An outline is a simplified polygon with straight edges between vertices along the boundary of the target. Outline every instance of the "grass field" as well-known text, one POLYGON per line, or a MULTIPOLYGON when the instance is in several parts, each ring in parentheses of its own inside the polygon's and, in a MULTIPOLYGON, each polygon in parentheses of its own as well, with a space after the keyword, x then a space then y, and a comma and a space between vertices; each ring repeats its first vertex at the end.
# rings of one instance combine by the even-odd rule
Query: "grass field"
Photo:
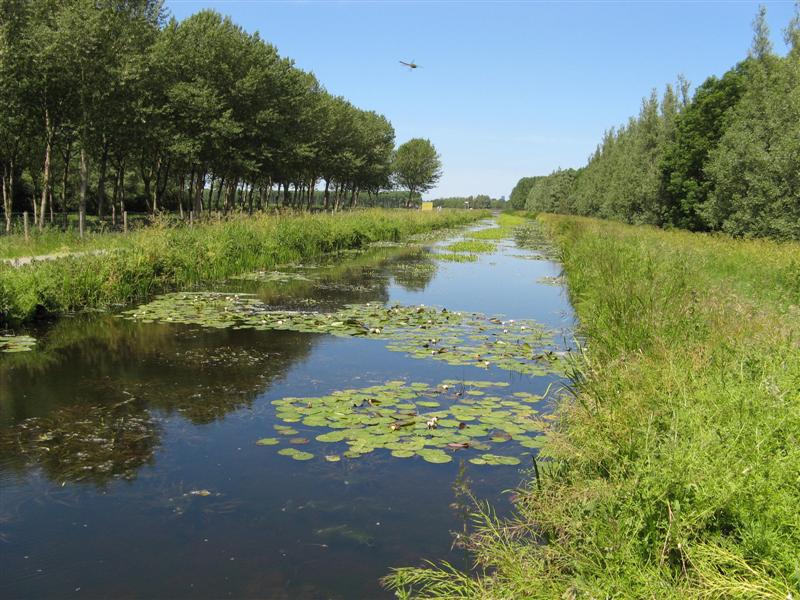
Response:
POLYGON ((782 600, 800 597, 800 248, 800 244, 740 240, 571 217, 540 216, 554 238, 586 347, 574 363, 573 385, 561 395, 548 442, 539 459, 539 481, 531 481, 516 497, 516 517, 499 522, 488 507, 479 512, 470 546, 477 569, 466 575, 446 566, 397 570, 386 581, 401 597, 440 598, 771 598, 782 600))
MULTIPOLYGON (((349 213, 307 215, 257 216, 233 218, 217 223, 197 224, 190 226, 165 222, 124 236, 120 234, 99 234, 88 242, 75 246, 67 236, 60 247, 55 232, 41 246, 76 251, 106 249, 112 250, 102 255, 80 256, 33 264, 17 268, 0 264, 0 324, 23 322, 42 315, 128 304, 163 290, 221 280, 232 275, 294 261, 303 260, 325 253, 362 247, 374 241, 399 240, 412 234, 471 222, 487 216, 485 211, 446 211, 425 213, 414 211, 374 209, 349 213)), ((6 252, 17 251, 23 242, 7 241, 6 252)))

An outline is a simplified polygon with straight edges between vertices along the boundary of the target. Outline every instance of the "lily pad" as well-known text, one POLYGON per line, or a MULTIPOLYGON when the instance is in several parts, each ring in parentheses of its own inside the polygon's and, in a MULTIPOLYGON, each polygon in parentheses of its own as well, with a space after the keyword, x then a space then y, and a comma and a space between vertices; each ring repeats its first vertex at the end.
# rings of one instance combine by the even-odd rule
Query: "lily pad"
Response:
POLYGON ((279 440, 277 438, 269 437, 265 437, 267 438, 262 438, 257 441, 256 444, 262 446, 270 446, 279 444, 279 440))

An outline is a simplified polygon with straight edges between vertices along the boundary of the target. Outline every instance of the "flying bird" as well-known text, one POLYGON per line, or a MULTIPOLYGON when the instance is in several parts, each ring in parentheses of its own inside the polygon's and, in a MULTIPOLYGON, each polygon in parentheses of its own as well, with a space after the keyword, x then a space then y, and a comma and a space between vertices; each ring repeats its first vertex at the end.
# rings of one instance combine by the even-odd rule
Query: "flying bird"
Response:
POLYGON ((419 67, 413 60, 411 62, 407 62, 400 60, 399 63, 407 67, 411 70, 416 69, 419 67))

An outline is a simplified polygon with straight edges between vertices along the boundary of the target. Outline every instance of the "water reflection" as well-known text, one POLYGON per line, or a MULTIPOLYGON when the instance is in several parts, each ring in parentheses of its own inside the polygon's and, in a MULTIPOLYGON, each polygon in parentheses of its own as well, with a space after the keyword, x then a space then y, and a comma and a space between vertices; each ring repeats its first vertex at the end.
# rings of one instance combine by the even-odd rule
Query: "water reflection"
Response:
MULTIPOLYGON (((307 357, 318 336, 284 331, 259 332, 224 330, 213 331, 159 324, 138 324, 102 314, 63 319, 41 333, 38 351, 0 357, 0 477, 6 471, 22 473, 27 469, 39 468, 56 483, 81 482, 103 486, 112 478, 134 479, 139 468, 150 464, 163 436, 159 422, 163 417, 178 415, 195 425, 212 423, 235 411, 250 407, 255 399, 296 362, 307 357)), ((276 307, 295 306, 301 298, 316 297, 335 307, 354 302, 387 301, 390 276, 416 290, 424 289, 436 272, 424 250, 403 248, 385 248, 318 265, 297 268, 313 274, 307 279, 289 284, 231 281, 226 286, 247 287, 276 307)))
MULTIPOLYGON (((463 532, 471 495, 492 499, 501 512, 509 505, 499 491, 517 485, 521 473, 513 467, 476 467, 460 463, 430 464, 416 458, 395 459, 382 449, 358 460, 296 462, 254 442, 274 433, 276 398, 321 396, 334 390, 380 384, 393 379, 435 383, 447 378, 508 380, 510 391, 542 393, 549 379, 416 359, 388 350, 382 341, 282 331, 224 330, 131 321, 96 315, 64 319, 35 333, 39 341, 36 351, 0 357, 0 598, 61 598, 71 596, 143 598, 388 598, 377 582, 389 567, 440 558, 465 566, 465 555, 453 546, 452 531, 463 532)), ((514 259, 520 248, 500 249, 470 265, 435 263, 424 248, 390 248, 287 269, 304 277, 281 283, 255 280, 230 281, 215 290, 254 293, 276 309, 336 309, 348 303, 377 302, 424 303, 546 321, 555 309, 567 310, 554 287, 534 284, 539 277, 559 274, 556 264, 514 259)))

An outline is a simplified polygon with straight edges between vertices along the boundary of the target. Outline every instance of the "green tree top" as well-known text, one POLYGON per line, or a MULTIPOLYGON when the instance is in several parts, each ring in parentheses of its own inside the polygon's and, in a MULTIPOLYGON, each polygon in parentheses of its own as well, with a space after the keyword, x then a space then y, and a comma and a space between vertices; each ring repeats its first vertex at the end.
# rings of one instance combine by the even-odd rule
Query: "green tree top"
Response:
POLYGON ((395 155, 394 166, 395 179, 399 186, 409 191, 408 204, 415 195, 432 189, 439 180, 442 174, 442 169, 440 157, 432 143, 428 139, 414 138, 403 144, 398 148, 395 155))

